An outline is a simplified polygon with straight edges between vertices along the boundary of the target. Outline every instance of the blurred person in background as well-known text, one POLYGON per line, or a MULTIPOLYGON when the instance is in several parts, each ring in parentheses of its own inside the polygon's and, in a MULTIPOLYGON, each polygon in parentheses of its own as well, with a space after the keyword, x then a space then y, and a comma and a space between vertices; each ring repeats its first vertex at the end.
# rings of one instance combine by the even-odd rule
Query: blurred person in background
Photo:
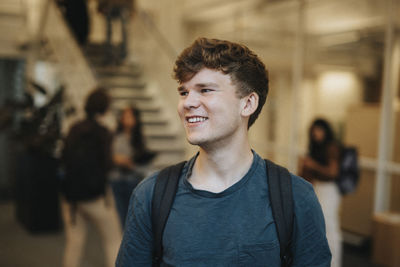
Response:
POLYGON ((142 125, 140 111, 134 107, 128 107, 123 109, 118 120, 118 127, 113 142, 112 150, 113 156, 114 167, 111 173, 110 177, 117 208, 122 226, 124 226, 126 216, 128 209, 130 196, 133 190, 136 186, 149 172, 148 164, 154 155, 154 154, 148 151, 145 145, 145 142, 142 131, 142 125))
POLYGON ((84 248, 87 224, 92 223, 97 229, 103 243, 106 267, 114 266, 114 261, 117 254, 119 243, 121 239, 121 233, 111 191, 107 186, 107 177, 112 165, 111 152, 112 135, 108 129, 98 122, 109 107, 110 99, 105 90, 99 87, 89 94, 85 106, 86 118, 72 126, 66 139, 63 154, 63 160, 65 171, 65 177, 62 183, 62 192, 66 201, 63 201, 63 217, 65 229, 66 241, 63 263, 65 267, 72 267, 79 266, 84 248))
POLYGON ((342 242, 340 227, 339 210, 341 195, 335 180, 339 176, 340 160, 340 145, 335 138, 332 128, 326 120, 318 118, 311 125, 309 131, 309 140, 308 155, 302 161, 302 166, 300 175, 312 183, 314 187, 322 208, 325 218, 327 239, 332 252, 332 267, 337 267, 341 266, 342 242))
POLYGON ((127 31, 128 21, 134 11, 134 0, 98 0, 98 11, 104 15, 106 20, 106 48, 105 59, 104 64, 111 64, 115 63, 119 64, 126 58, 127 54, 128 36, 127 37, 128 32, 127 31), (112 41, 112 22, 116 20, 120 20, 122 39, 119 48, 117 50, 118 55, 114 55, 112 41))
POLYGON ((80 45, 84 45, 87 43, 88 37, 90 30, 90 22, 88 8, 87 4, 87 0, 58 0, 57 2, 64 10, 64 14, 67 21, 76 39, 80 45))

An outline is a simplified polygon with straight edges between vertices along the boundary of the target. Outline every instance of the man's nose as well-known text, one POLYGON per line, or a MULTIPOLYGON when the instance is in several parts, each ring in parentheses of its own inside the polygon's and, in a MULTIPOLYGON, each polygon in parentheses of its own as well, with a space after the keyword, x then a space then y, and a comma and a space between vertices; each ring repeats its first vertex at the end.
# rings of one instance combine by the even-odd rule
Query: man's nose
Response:
POLYGON ((188 93, 184 99, 184 104, 183 102, 184 107, 188 109, 193 108, 197 108, 200 104, 200 99, 199 95, 195 92, 191 91, 192 92, 188 92, 188 93))

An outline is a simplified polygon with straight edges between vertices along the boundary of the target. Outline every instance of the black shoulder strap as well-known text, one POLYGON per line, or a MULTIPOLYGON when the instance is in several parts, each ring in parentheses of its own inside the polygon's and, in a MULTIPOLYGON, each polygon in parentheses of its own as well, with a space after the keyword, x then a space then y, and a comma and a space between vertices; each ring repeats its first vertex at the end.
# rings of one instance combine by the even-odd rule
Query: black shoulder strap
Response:
POLYGON ((275 164, 269 160, 265 160, 267 168, 267 175, 271 205, 280 244, 281 267, 286 267, 292 265, 293 257, 291 249, 294 216, 292 191, 291 176, 287 169, 275 164))
POLYGON ((167 220, 173 203, 178 186, 178 182, 184 165, 186 161, 170 166, 162 170, 157 177, 154 189, 152 203, 152 225, 154 242, 153 243, 154 247, 153 252, 153 266, 159 266, 161 262, 162 256, 162 237, 167 220))
MULTIPOLYGON (((266 159, 267 173, 272 210, 276 225, 280 244, 282 267, 290 266, 292 262, 291 245, 293 222, 293 203, 291 177, 287 169, 277 165, 266 159)), ((153 267, 159 266, 162 258, 162 236, 168 216, 174 200, 178 185, 178 183, 183 167, 186 162, 181 163, 165 168, 159 174, 157 178, 154 190, 152 204, 152 222, 154 243, 153 260, 153 267)))

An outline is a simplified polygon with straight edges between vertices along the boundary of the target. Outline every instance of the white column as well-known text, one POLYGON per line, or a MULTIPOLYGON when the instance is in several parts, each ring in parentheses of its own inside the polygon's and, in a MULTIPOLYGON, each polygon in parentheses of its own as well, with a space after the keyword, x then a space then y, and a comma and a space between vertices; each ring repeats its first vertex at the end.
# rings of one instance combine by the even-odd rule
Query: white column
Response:
POLYGON ((400 49, 400 45, 399 38, 396 38, 395 33, 394 15, 395 5, 394 0, 387 0, 387 18, 385 38, 384 62, 381 107, 378 155, 378 164, 376 176, 376 180, 374 202, 374 213, 385 211, 389 209, 390 189, 390 173, 388 173, 387 168, 388 162, 392 160, 394 137, 394 102, 396 98, 396 89, 398 85, 398 81, 400 49))
POLYGON ((293 77, 292 86, 292 99, 291 120, 289 137, 288 158, 288 168, 291 172, 295 173, 297 172, 298 152, 298 130, 299 112, 300 94, 301 86, 303 78, 304 54, 305 46, 304 42, 305 28, 305 19, 304 15, 305 11, 305 5, 304 0, 299 0, 299 6, 297 16, 297 25, 295 41, 294 56, 292 68, 293 77))

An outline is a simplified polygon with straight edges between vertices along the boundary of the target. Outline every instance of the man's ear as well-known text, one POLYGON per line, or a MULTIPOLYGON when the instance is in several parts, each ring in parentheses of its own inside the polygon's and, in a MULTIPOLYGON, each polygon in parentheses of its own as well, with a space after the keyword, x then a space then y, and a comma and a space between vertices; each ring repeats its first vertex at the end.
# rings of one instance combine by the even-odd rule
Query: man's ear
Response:
POLYGON ((253 92, 248 95, 242 98, 243 103, 243 107, 241 111, 241 115, 247 117, 248 117, 255 112, 258 106, 259 98, 258 94, 254 92, 253 92))

